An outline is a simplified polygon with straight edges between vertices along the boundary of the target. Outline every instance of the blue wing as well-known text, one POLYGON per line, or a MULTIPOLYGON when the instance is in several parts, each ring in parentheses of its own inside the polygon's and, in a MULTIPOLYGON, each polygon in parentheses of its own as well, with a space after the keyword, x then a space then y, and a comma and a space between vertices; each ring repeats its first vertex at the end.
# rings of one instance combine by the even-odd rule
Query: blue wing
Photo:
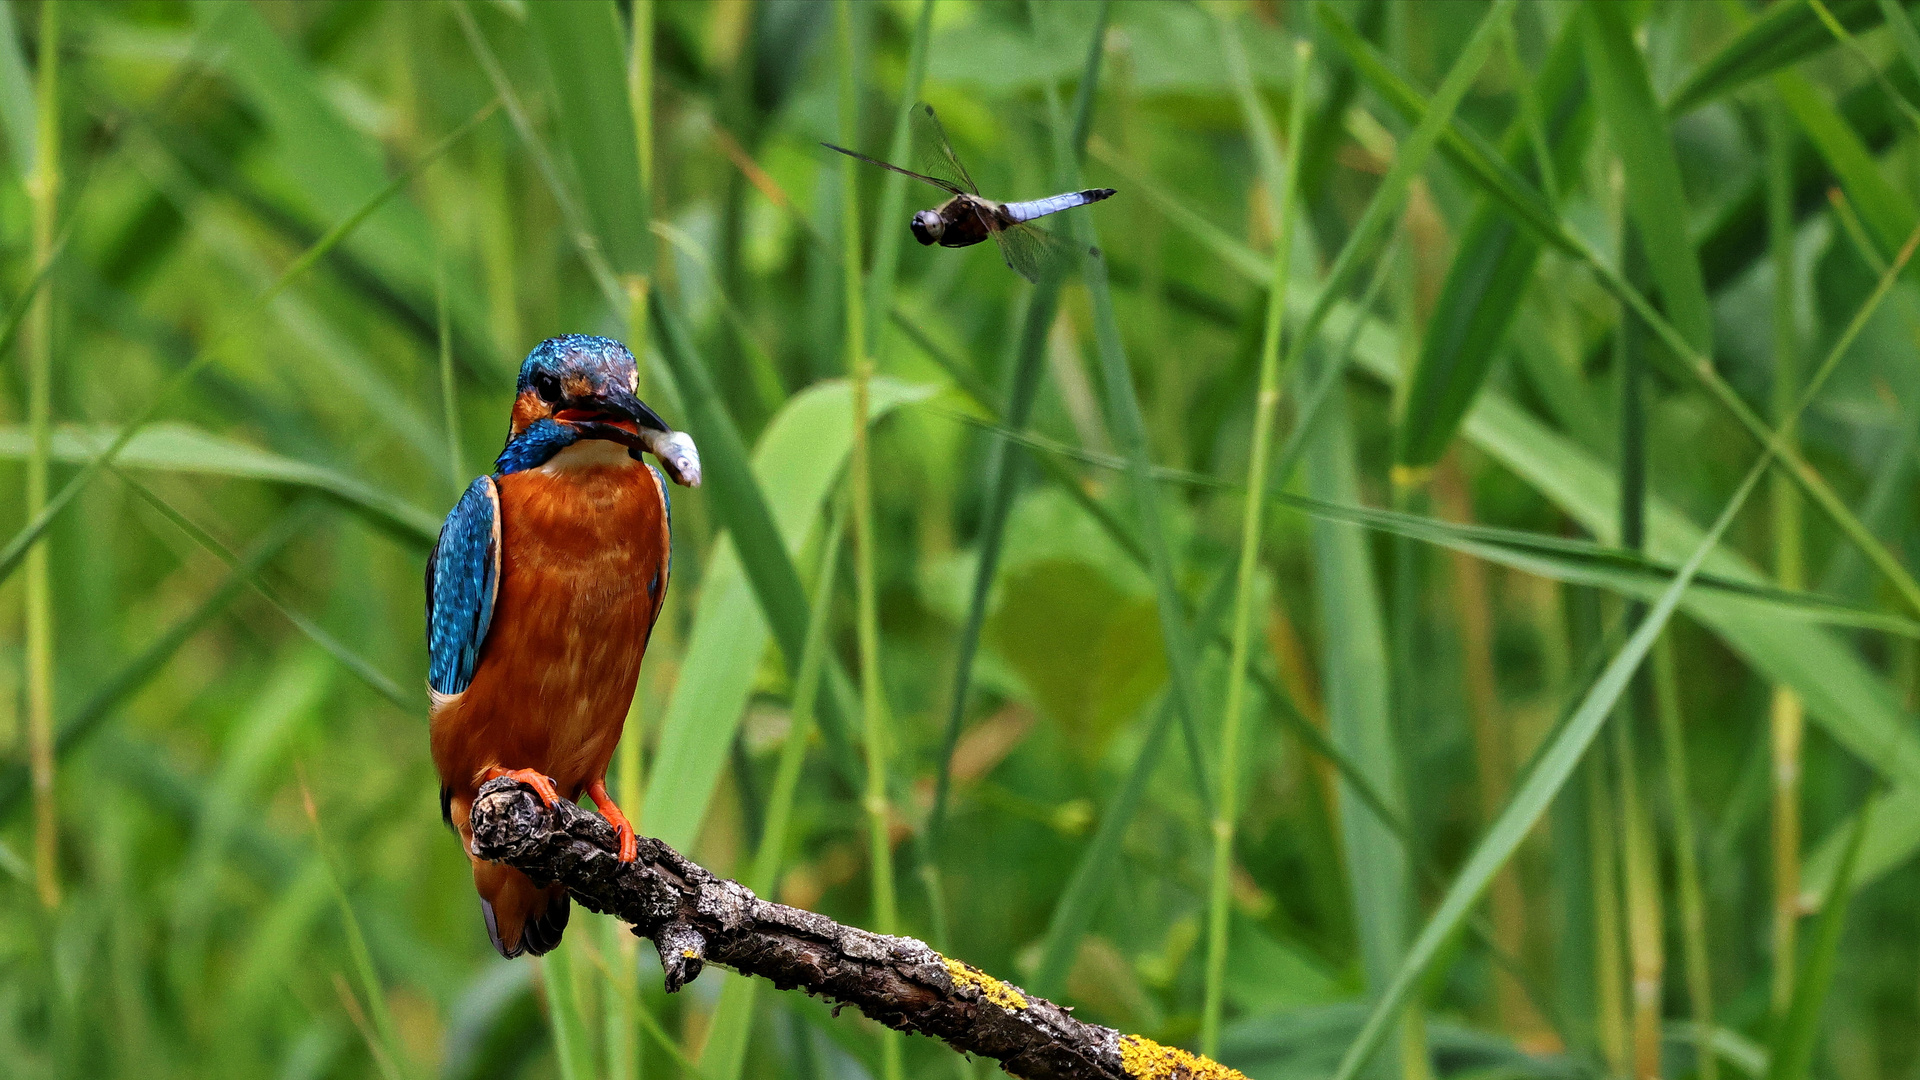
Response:
POLYGON ((472 681, 488 630, 498 588, 500 569, 500 515, 498 490, 491 476, 476 478, 448 516, 427 565, 429 686, 438 696, 462 693, 472 681))

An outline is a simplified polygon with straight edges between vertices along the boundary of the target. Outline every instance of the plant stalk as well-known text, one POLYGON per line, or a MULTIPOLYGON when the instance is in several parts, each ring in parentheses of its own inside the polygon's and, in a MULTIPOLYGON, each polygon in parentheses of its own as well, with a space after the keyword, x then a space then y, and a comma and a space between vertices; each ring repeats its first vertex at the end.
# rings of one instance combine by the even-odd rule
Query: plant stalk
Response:
MULTIPOLYGON (((1232 855, 1239 796, 1240 748, 1253 626, 1255 584, 1275 413, 1279 398, 1279 364, 1301 158, 1296 141, 1305 128, 1306 106, 1305 78, 1311 59, 1311 43, 1296 43, 1293 90, 1287 129, 1288 153, 1275 214, 1276 234, 1258 380, 1231 628, 1231 642, 1220 740, 1220 792, 1212 825, 1213 853, 1209 900, 1208 942, 1201 1036, 1202 1053, 1213 1056, 1217 1053, 1223 1008, 1231 891, 1232 855)), ((1236 81, 1249 128, 1259 129, 1266 121, 1254 91, 1237 25, 1229 23, 1222 28, 1228 62, 1236 81)))
MULTIPOLYGON (((55 761, 53 621, 49 542, 29 549, 25 563, 26 679, 30 763, 34 800, 35 893, 49 910, 60 905, 61 891, 58 869, 58 820, 55 761)), ((44 271, 53 255, 60 185, 59 74, 59 3, 42 3, 40 14, 35 152, 27 187, 31 203, 33 255, 36 271, 44 271)), ((26 329, 28 416, 31 444, 26 483, 26 517, 30 522, 40 517, 48 503, 51 452, 52 340, 54 317, 54 285, 46 280, 34 297, 26 329)))
MULTIPOLYGON (((1783 1021, 1793 997, 1801 883, 1801 782, 1805 719, 1801 699, 1791 687, 1776 684, 1772 689, 1769 717, 1771 751, 1773 892, 1771 942, 1773 961, 1770 1001, 1775 1018, 1783 1021)), ((1795 401, 1801 376, 1792 301, 1794 223, 1792 203, 1791 134, 1784 107, 1775 102, 1767 108, 1767 212, 1770 262, 1774 281, 1772 320, 1774 355, 1771 408, 1779 442, 1798 451, 1795 401)), ((1798 591, 1805 584, 1802 550, 1801 492, 1791 478, 1778 470, 1770 475, 1769 493, 1776 579, 1780 586, 1798 591)))
POLYGON ((1696 1070, 1700 1080, 1718 1080, 1718 1056, 1712 1045, 1714 1014, 1711 973, 1708 957, 1705 905, 1700 876, 1697 835, 1693 815, 1673 644, 1670 633, 1657 644, 1654 652, 1656 704, 1671 812, 1683 954, 1696 1044, 1696 1070))
MULTIPOLYGON (((842 154, 840 163, 842 191, 841 220, 847 363, 852 386, 854 431, 850 461, 857 632, 862 713, 862 741, 868 769, 863 803, 868 824, 872 902, 876 932, 892 935, 898 926, 889 829, 888 770, 888 731, 881 679, 874 572, 870 444, 868 426, 872 364, 867 345, 856 161, 842 154)), ((840 48, 839 105, 840 138, 849 145, 858 143, 858 101, 854 17, 850 0, 836 0, 835 9, 840 48)), ((880 1034, 884 1080, 901 1080, 904 1070, 900 1037, 890 1032, 880 1034)))

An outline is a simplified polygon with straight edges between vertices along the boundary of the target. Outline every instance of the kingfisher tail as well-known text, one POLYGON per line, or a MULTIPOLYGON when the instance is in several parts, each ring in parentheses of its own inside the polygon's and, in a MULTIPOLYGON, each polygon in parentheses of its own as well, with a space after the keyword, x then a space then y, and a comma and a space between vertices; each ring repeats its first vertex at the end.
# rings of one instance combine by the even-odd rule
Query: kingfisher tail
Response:
POLYGON ((474 859, 473 866, 475 885, 480 897, 490 941, 503 957, 512 958, 525 953, 537 956, 549 952, 559 944, 570 915, 570 902, 565 887, 558 884, 542 889, 520 871, 504 865, 474 859))

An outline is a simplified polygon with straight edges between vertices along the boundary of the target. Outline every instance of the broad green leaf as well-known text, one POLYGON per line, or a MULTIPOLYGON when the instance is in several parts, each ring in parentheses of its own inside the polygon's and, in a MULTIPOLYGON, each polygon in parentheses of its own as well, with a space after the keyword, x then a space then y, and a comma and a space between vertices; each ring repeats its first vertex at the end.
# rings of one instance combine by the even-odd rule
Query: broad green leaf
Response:
POLYGON ((527 10, 527 25, 544 58, 556 95, 554 114, 559 144, 571 161, 576 187, 600 246, 616 274, 629 275, 646 270, 650 238, 646 216, 646 193, 641 189, 635 129, 627 88, 626 33, 614 0, 573 0, 567 3, 530 5, 527 10))
MULTIPOLYGON (((678 310, 670 306, 660 290, 649 293, 650 325, 687 411, 686 425, 701 447, 711 505, 724 528, 790 671, 798 670, 803 652, 808 603, 782 532, 757 479, 739 431, 718 394, 704 360, 696 352, 678 310)), ((832 762, 848 782, 857 785, 858 771, 853 758, 846 724, 859 714, 849 680, 837 664, 829 666, 828 697, 819 717, 832 762)))
MULTIPOLYGON (((138 431, 119 454, 117 462, 122 468, 251 479, 316 490, 331 496, 412 545, 429 548, 438 536, 440 523, 436 516, 390 493, 333 469, 275 454, 184 424, 157 422, 138 431)), ((63 425, 54 431, 53 460, 65 463, 86 463, 110 446, 120 432, 119 428, 63 425)), ((29 447, 28 432, 20 425, 0 425, 0 460, 25 460, 29 447)))
POLYGON ((1643 57, 1635 41, 1628 7, 1604 1, 1587 4, 1588 32, 1583 33, 1598 111, 1606 125, 1613 148, 1625 168, 1628 208, 1668 319, 1697 353, 1711 355, 1712 315, 1698 261, 1691 244, 1691 224, 1680 174, 1665 116, 1658 107, 1643 57))
MULTIPOLYGON (((697 836, 751 690, 755 672, 771 636, 768 621, 730 535, 720 539, 706 565, 687 649, 661 731, 641 817, 649 834, 685 851, 697 836)), ((851 443, 851 391, 846 382, 836 380, 815 386, 794 397, 769 424, 752 454, 753 477, 769 497, 769 509, 789 557, 799 550, 819 518, 823 501, 846 459, 851 443)), ((932 389, 883 378, 873 381, 872 416, 876 421, 896 406, 924 398, 932 389)))

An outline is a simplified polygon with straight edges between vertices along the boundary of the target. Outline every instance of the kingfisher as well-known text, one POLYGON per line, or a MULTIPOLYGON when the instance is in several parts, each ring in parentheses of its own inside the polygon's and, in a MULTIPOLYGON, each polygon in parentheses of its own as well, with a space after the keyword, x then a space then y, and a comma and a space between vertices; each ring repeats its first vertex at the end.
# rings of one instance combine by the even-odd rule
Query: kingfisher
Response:
POLYGON ((618 340, 570 334, 540 342, 520 367, 508 438, 491 474, 474 479, 447 517, 426 568, 431 750, 439 777, 441 813, 467 849, 490 943, 505 957, 543 954, 558 946, 571 909, 564 885, 537 886, 518 870, 473 856, 470 811, 482 783, 506 776, 528 784, 546 804, 587 795, 618 835, 620 860, 634 861, 638 847, 632 826, 606 790, 606 773, 634 694, 643 654, 665 598, 671 567, 670 501, 662 472, 640 456, 650 452, 677 484, 698 487, 701 469, 696 446, 637 397, 638 370, 634 356, 618 340))

